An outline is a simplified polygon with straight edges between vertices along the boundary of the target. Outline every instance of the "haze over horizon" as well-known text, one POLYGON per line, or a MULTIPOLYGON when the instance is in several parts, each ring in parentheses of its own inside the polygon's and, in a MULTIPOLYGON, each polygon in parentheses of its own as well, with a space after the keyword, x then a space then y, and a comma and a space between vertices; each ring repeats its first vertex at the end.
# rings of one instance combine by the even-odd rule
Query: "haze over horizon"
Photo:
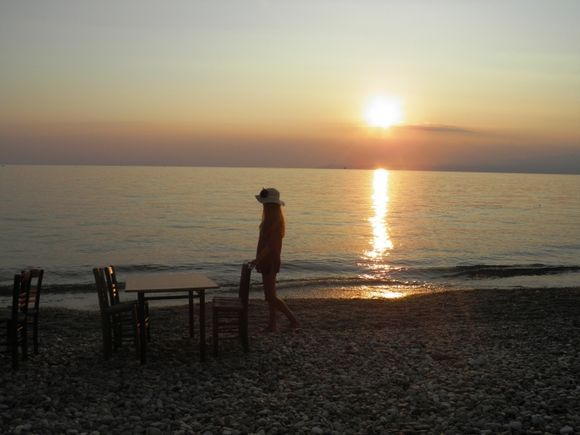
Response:
POLYGON ((0 164, 77 164, 368 168, 565 173, 580 173, 580 2, 574 1, 411 1, 297 1, 288 3, 252 0, 246 2, 122 1, 81 2, 57 0, 0 2, 0 164), (369 101, 381 97, 397 114, 378 111, 368 117, 369 101))

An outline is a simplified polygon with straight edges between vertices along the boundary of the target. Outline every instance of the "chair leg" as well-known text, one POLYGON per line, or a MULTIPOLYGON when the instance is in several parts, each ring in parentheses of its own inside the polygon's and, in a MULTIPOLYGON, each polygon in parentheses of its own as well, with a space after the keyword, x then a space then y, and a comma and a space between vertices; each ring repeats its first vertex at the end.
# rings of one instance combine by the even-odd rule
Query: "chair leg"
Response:
POLYGON ((249 343, 248 324, 248 320, 247 315, 241 313, 240 318, 240 334, 242 342, 242 345, 244 352, 249 352, 249 343))
POLYGON ((137 358, 140 359, 140 343, 141 345, 140 338, 140 334, 141 328, 146 327, 146 325, 142 324, 139 323, 137 308, 136 306, 135 306, 132 312, 133 323, 134 327, 134 342, 137 355, 137 358))
POLYGON ((28 330, 27 321, 23 321, 21 332, 22 336, 22 348, 23 360, 27 360, 28 358, 28 330))
POLYGON ((113 323, 112 331, 113 333, 113 349, 118 350, 122 345, 123 332, 122 327, 122 320, 120 315, 117 314, 112 317, 113 323))
POLYGON ((149 321, 147 317, 146 318, 144 321, 144 325, 146 334, 146 338, 147 342, 149 342, 151 341, 151 337, 150 330, 149 321))
POLYGON ((145 325, 146 329, 147 340, 149 343, 151 339, 150 324, 150 319, 148 306, 146 305, 145 317, 146 317, 145 325))
POLYGON ((110 326, 111 325, 105 325, 104 323, 103 328, 103 349, 104 359, 107 360, 109 359, 112 353, 112 332, 110 326))
POLYGON ((218 357, 218 315, 216 310, 214 310, 213 313, 212 319, 213 349, 213 353, 214 357, 218 357))
POLYGON ((37 354, 38 352, 38 314, 35 314, 33 320, 33 345, 34 353, 37 354))
POLYGON ((15 371, 19 366, 18 353, 18 346, 16 330, 16 326, 10 320, 7 324, 8 344, 8 348, 11 354, 12 360, 12 367, 15 371))

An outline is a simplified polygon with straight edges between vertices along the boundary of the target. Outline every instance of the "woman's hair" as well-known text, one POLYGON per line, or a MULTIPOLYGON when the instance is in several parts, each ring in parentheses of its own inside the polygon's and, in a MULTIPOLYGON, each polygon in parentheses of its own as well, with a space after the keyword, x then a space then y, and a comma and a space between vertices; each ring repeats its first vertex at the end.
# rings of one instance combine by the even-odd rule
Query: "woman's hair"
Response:
POLYGON ((263 208, 262 221, 260 225, 260 230, 264 232, 267 231, 278 231, 282 239, 285 234, 285 221, 281 205, 274 203, 264 203, 263 208))

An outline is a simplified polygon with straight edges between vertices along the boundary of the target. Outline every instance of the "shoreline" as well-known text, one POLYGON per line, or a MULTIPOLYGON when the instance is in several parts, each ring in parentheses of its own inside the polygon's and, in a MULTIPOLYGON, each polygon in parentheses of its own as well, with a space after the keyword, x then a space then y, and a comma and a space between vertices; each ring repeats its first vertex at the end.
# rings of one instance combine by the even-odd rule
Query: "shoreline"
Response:
MULTIPOLYGON (((499 291, 504 292, 516 291, 529 292, 573 291, 580 290, 580 287, 501 288, 501 287, 487 289, 467 288, 446 288, 440 287, 429 289, 425 289, 413 287, 398 287, 386 286, 385 288, 373 287, 364 289, 342 288, 319 288, 306 291, 290 291, 283 289, 278 291, 278 296, 287 301, 300 300, 395 300, 416 297, 458 292, 477 292, 486 293, 499 291)), ((41 308, 60 308, 68 310, 89 311, 98 311, 98 301, 96 291, 92 285, 80 286, 67 286, 67 290, 51 291, 52 287, 43 290, 41 297, 41 308)), ((263 293, 259 288, 261 284, 254 284, 249 298, 256 301, 263 300, 263 293)), ((174 307, 180 305, 180 302, 168 301, 150 301, 149 303, 159 307, 174 307)), ((4 293, 0 293, 0 306, 8 306, 11 302, 11 297, 4 293)), ((134 295, 127 295, 122 291, 121 300, 125 301, 137 299, 134 295)), ((219 295, 211 291, 206 294, 206 300, 219 295)), ((235 294, 234 289, 231 293, 220 293, 219 296, 231 296, 235 294)))
POLYGON ((7 369, 9 356, 1 355, 0 428, 9 433, 182 433, 359 433, 578 433, 580 424, 580 287, 575 289, 460 291, 411 296, 398 299, 287 299, 287 303, 304 325, 301 333, 289 333, 280 317, 281 332, 273 334, 261 332, 268 314, 264 301, 250 300, 250 353, 244 355, 238 341, 220 341, 220 356, 199 364, 198 351, 187 338, 185 306, 152 310, 152 335, 147 364, 141 367, 131 346, 122 349, 105 363, 102 358, 99 313, 47 307, 41 314, 41 349, 16 374, 7 369), (21 385, 27 385, 36 390, 32 397, 21 385))

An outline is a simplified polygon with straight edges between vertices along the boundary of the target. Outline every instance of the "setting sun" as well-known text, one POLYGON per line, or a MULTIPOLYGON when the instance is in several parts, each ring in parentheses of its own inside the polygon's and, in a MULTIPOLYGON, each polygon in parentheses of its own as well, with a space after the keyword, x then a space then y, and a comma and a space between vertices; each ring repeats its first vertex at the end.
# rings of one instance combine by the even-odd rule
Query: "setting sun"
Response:
POLYGON ((382 97, 375 97, 367 103, 364 113, 364 119, 369 126, 374 127, 382 128, 386 129, 403 121, 403 111, 400 103, 397 99, 382 97))

